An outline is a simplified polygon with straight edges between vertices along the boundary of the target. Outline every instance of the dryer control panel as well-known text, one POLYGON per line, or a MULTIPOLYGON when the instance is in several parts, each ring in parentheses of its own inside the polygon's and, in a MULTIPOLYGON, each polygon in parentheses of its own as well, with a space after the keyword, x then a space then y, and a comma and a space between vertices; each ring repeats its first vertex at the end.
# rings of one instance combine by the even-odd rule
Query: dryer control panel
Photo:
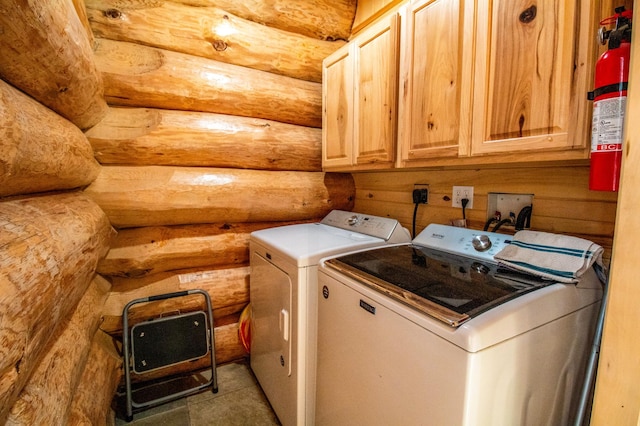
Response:
POLYGON ((391 240, 395 233, 401 233, 405 237, 402 242, 406 241, 406 237, 405 232, 409 232, 401 227, 398 221, 394 219, 369 215, 339 210, 332 210, 321 222, 322 224, 346 230, 351 230, 358 233, 383 239, 387 241, 391 240))

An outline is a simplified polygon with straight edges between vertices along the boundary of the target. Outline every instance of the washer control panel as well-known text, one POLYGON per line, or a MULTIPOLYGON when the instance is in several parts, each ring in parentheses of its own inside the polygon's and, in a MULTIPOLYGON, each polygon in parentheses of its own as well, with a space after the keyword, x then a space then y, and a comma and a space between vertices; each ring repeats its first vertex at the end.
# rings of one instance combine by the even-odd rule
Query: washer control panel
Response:
POLYGON ((513 237, 510 235, 437 224, 430 224, 412 241, 416 245, 437 249, 454 254, 464 255, 472 258, 481 259, 485 261, 494 262, 494 255, 501 251, 504 247, 510 243, 513 237))

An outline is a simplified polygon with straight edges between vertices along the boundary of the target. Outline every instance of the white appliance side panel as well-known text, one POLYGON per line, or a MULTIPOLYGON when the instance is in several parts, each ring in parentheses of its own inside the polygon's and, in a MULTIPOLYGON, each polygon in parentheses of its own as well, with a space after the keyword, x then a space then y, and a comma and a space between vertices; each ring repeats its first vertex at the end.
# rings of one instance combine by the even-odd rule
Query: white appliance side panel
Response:
POLYGON ((468 354, 464 351, 333 278, 320 272, 318 286, 318 327, 316 425, 360 424, 375 425, 408 424, 454 425, 462 423, 468 354))
POLYGON ((593 304, 500 344, 471 355, 465 418, 465 425, 489 424, 495 426, 528 425, 573 425, 595 328, 599 304, 593 304))
POLYGON ((306 373, 299 375, 298 402, 300 412, 304 413, 304 419, 298 414, 299 424, 313 425, 315 417, 316 379, 317 328, 318 266, 310 266, 299 270, 299 300, 298 304, 300 313, 299 332, 298 364, 306 373))
POLYGON ((296 424, 296 404, 294 403, 296 396, 297 369, 291 367, 295 361, 292 357, 292 346, 296 344, 295 334, 292 328, 292 318, 295 314, 292 310, 292 283, 293 278, 257 253, 252 251, 250 294, 252 309, 250 365, 278 417, 283 425, 296 424))

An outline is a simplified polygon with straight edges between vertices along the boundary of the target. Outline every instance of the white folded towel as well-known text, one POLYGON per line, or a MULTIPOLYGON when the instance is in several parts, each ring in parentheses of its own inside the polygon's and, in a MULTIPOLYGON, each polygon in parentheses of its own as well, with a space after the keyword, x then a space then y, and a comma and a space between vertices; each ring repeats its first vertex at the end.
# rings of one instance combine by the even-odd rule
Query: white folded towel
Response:
POLYGON ((587 271, 595 262, 602 267, 602 256, 603 248, 597 244, 581 238, 542 232, 523 230, 516 233, 511 243, 498 253, 494 257, 500 264, 552 280, 565 283, 576 283, 582 274, 587 271))

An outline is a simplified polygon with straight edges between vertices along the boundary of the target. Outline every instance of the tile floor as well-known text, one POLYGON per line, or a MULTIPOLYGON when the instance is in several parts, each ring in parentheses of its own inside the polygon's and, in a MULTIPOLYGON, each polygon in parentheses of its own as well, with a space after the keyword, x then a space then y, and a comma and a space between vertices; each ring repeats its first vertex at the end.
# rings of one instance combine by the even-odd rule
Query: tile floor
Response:
MULTIPOLYGON (((218 392, 214 394, 209 388, 199 393, 134 414, 132 422, 126 422, 123 415, 124 411, 120 403, 113 423, 117 426, 129 425, 134 426, 158 425, 173 426, 208 426, 279 425, 278 421, 249 367, 247 362, 240 361, 219 366, 217 367, 218 392)), ((142 400, 134 396, 134 400, 142 400)), ((209 381, 207 376, 204 381, 209 381)))

